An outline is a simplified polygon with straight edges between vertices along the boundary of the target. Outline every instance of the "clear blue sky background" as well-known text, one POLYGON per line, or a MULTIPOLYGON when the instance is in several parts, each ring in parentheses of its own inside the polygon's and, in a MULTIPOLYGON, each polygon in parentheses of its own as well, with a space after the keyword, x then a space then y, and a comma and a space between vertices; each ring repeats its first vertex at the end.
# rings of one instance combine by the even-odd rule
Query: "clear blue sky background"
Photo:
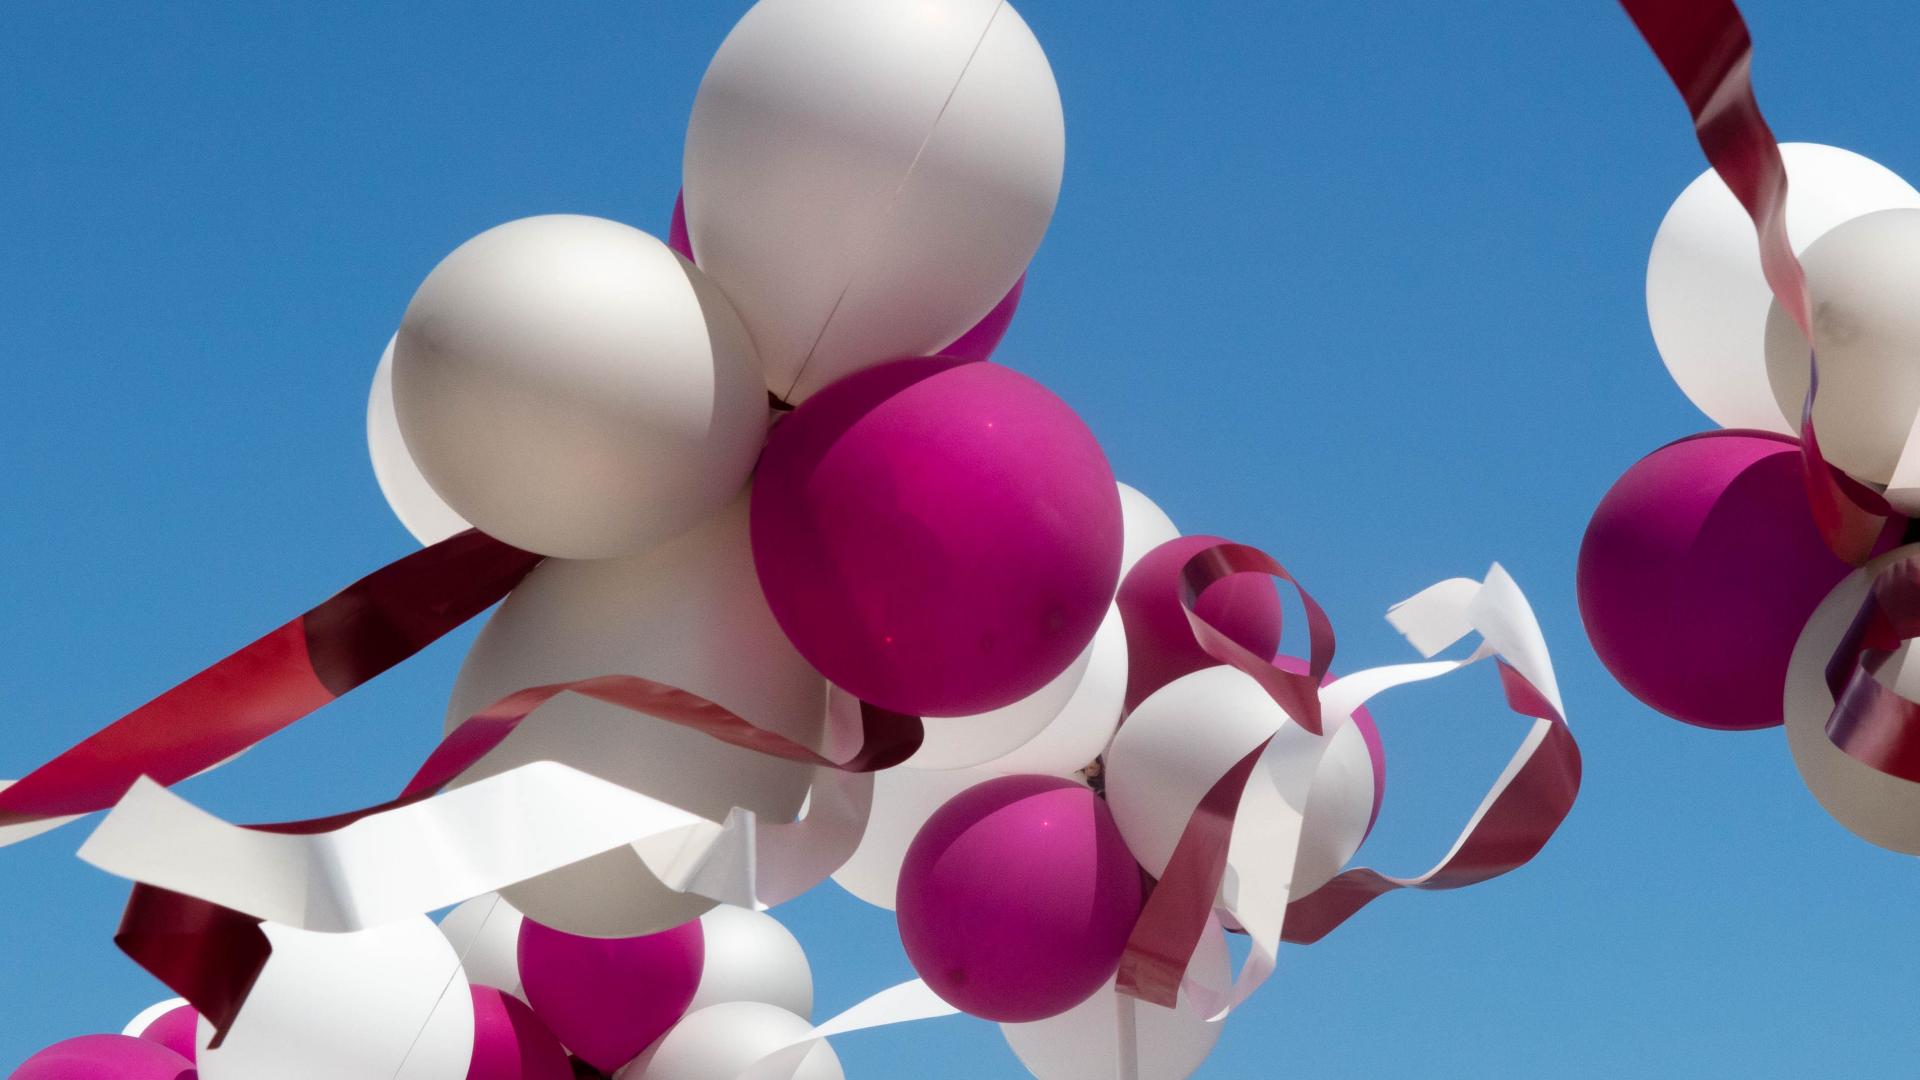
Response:
MULTIPOLYGON (((1054 61, 1069 120, 1068 172, 1059 210, 1000 358, 1041 378, 1084 414, 1124 478, 1154 496, 1187 532, 1218 532, 1271 549, 1309 582, 1340 624, 1346 666, 1405 659, 1381 612, 1431 581, 1505 562, 1538 605, 1587 759, 1587 784, 1573 818, 1535 866, 1464 894, 1390 896, 1322 945, 1286 953, 1280 978, 1233 1020, 1203 1077, 1909 1075, 1920 1052, 1914 864, 1854 839, 1823 815, 1797 779, 1779 731, 1716 735, 1657 718, 1610 682, 1585 644, 1574 603, 1573 560, 1590 507, 1636 456, 1705 425, 1663 373, 1644 323, 1645 250, 1666 204, 1703 166, 1674 91, 1610 0, 1347 4, 1028 2, 1020 6, 1054 61)), ((0 566, 0 668, 7 694, 0 776, 18 773, 412 544, 382 503, 365 458, 363 399, 380 350, 421 276, 464 238, 507 219, 559 210, 604 215, 665 233, 688 107, 707 59, 745 4, 76 5, 17 0, 0 7, 0 566)), ((0 854, 0 1068, 57 1038, 117 1026, 164 991, 111 947, 124 885, 73 860, 82 825, 0 854)), ((1751 1, 1762 99, 1782 137, 1839 143, 1918 178, 1919 10, 1903 0, 1751 1)), ((243 821, 328 812, 390 795, 431 745, 469 630, 187 791, 243 821)), ((1391 773, 1382 822, 1364 854, 1387 869, 1418 871, 1443 849, 1520 732, 1481 671, 1452 687, 1408 690, 1378 704, 1391 773)), ((781 911, 812 952, 824 1016, 907 974, 890 918, 829 887, 781 911)), ((991 1024, 951 1020, 840 1042, 852 1076, 985 1077, 1017 1070, 991 1024)))

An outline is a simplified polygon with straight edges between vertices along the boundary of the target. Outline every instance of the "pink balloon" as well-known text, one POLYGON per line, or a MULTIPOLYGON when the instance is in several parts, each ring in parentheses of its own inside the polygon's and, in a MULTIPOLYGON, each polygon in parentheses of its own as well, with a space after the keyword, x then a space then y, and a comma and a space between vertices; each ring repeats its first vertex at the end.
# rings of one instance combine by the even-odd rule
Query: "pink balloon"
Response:
POLYGON ((191 1062, 156 1042, 119 1034, 84 1035, 63 1041, 34 1054, 10 1075, 9 1080, 191 1080, 198 1075, 191 1062))
MULTIPOLYGON (((1385 771, 1384 748, 1376 722, 1365 707, 1361 706, 1352 714, 1352 720, 1368 751, 1374 781, 1372 803, 1368 825, 1362 841, 1369 835, 1378 818, 1384 794, 1385 771)), ((1275 666, 1295 674, 1305 674, 1308 669, 1307 661, 1291 656, 1279 656, 1274 659, 1275 666)), ((1334 682, 1337 676, 1330 672, 1323 678, 1322 686, 1334 682)))
MULTIPOLYGON (((1140 559, 1122 581, 1117 597, 1128 646, 1128 684, 1123 707, 1129 712, 1153 692, 1184 675, 1221 663, 1199 647, 1181 601, 1180 571, 1194 554, 1221 541, 1217 536, 1181 536, 1157 546, 1140 559)), ((1273 657, 1281 638, 1282 607, 1272 579, 1262 575, 1239 574, 1226 578, 1203 593, 1194 609, 1235 641, 1261 657, 1273 657)))
POLYGON ((772 612, 799 652, 833 683, 875 705, 917 715, 960 716, 984 712, 1026 697, 1063 671, 1089 643, 1113 595, 1121 551, 1121 508, 1110 468, 1095 438, 1075 413, 1036 381, 1000 365, 938 357, 896 361, 863 370, 817 393, 774 427, 758 467, 751 497, 751 538, 757 573, 772 612))
POLYGON ((1586 532, 1579 556, 1577 590, 1583 620, 1594 649, 1613 676, 1642 702, 1673 718, 1708 728, 1738 731, 1782 724, 1782 697, 1788 661, 1798 635, 1820 600, 1850 569, 1825 546, 1813 523, 1804 491, 1800 453, 1795 440, 1762 432, 1723 431, 1683 439, 1655 451, 1631 467, 1602 499, 1586 532))
MULTIPOLYGON (((984 360, 989 358, 1004 337, 1017 310, 1023 292, 1025 277, 1024 272, 1006 295, 974 326, 945 348, 940 350, 941 355, 967 360, 984 360)), ((671 218, 667 242, 668 247, 690 261, 695 261, 686 219, 683 193, 677 193, 671 218)))
POLYGON ((476 984, 469 986, 474 1008, 475 1042, 466 1080, 574 1080, 567 1054, 557 1039, 525 1003, 494 988, 476 984))
POLYGON ((191 1005, 181 1005, 167 1012, 149 1024, 137 1037, 158 1043, 177 1053, 190 1062, 197 1061, 197 1031, 199 1015, 191 1005))
POLYGON ((993 779, 967 790, 946 803, 924 824, 905 855, 895 899, 902 942, 916 971, 942 999, 972 1015, 1000 1022, 1029 1022, 1060 1014, 1097 992, 1114 973, 1143 903, 1142 877, 1105 802, 1077 783, 1056 777, 1016 776, 993 779))
POLYGON ((704 937, 698 919, 657 934, 617 939, 595 939, 568 934, 526 919, 519 934, 518 955, 522 985, 534 1013, 571 1052, 603 1072, 613 1073, 647 1048, 679 1020, 694 997, 704 962, 704 937))

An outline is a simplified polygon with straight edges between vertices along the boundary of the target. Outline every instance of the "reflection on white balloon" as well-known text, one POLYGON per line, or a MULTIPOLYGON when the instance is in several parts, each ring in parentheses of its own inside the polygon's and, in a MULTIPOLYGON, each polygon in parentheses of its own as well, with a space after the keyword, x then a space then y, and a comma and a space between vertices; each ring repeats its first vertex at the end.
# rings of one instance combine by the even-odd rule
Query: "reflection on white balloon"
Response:
POLYGON ((737 305, 758 344, 770 390, 795 403, 842 376, 892 357, 930 354, 968 330, 998 303, 1027 267, 1052 216, 1064 165, 1064 121, 1051 67, 1022 17, 1003 0, 761 0, 734 26, 704 75, 689 121, 683 166, 686 219, 701 266, 737 305))
POLYGON ((392 361, 394 345, 390 339, 379 362, 368 398, 367 429, 369 452, 376 480, 389 506, 406 529, 422 544, 428 546, 465 530, 471 526, 436 493, 419 470, 405 444, 395 412, 392 389, 392 361))
MULTIPOLYGON (((616 1080, 736 1080, 763 1057, 808 1038, 812 1029, 805 1019, 771 1005, 757 1002, 734 1002, 711 1006, 688 1014, 657 1042, 616 1074, 616 1080)), ((809 1051, 797 1069, 781 1075, 792 1080, 843 1080, 844 1074, 832 1046, 822 1039, 809 1051)))
POLYGON ((517 947, 523 915, 496 892, 462 902, 440 920, 439 928, 456 952, 470 983, 493 988, 525 1001, 519 973, 517 947))
POLYGON ((210 1050, 213 1026, 203 1018, 198 1033, 197 1067, 202 1080, 367 1080, 370 1076, 403 1080, 461 1080, 466 1074, 475 1034, 470 987, 452 947, 428 917, 421 916, 354 933, 333 934, 299 930, 271 923, 262 926, 271 944, 271 955, 221 1046, 210 1050))
MULTIPOLYGON (((752 566, 745 497, 691 532, 634 557, 584 562, 549 560, 537 567, 500 607, 481 632, 458 677, 446 718, 449 729, 502 697, 528 687, 598 675, 629 674, 654 679, 709 699, 758 726, 820 750, 825 730, 826 683, 798 655, 770 615, 752 566)), ((777 822, 793 820, 812 780, 813 768, 722 743, 710 736, 574 695, 563 695, 540 708, 461 778, 466 783, 535 760, 559 761, 718 821, 736 804, 777 822)), ((630 849, 618 849, 500 891, 527 916, 557 929, 584 936, 623 937, 658 932, 697 917, 714 901, 665 888, 630 849)))
POLYGON ((800 943, 784 925, 770 915, 723 903, 701 916, 704 946, 703 964, 698 987, 686 1011, 690 1013, 712 1005, 741 1001, 767 1003, 803 1018, 812 1016, 813 984, 810 966, 800 943))
POLYGON ((924 823, 952 797, 977 784, 1004 774, 984 769, 923 770, 891 769, 875 773, 873 810, 855 854, 832 875, 833 880, 862 901, 893 911, 899 872, 908 847, 924 823))
POLYGON ((768 409, 752 340, 724 295, 699 271, 651 236, 619 223, 576 215, 549 215, 503 224, 463 244, 438 265, 415 293, 396 338, 393 363, 394 405, 406 446, 431 486, 456 512, 492 536, 528 550, 567 559, 623 556, 683 532, 730 501, 745 484, 764 440, 768 409))
MULTIPOLYGON (((1652 335, 1670 373, 1691 401, 1720 426, 1794 432, 1800 412, 1798 399, 1782 410, 1768 381, 1764 337, 1771 292, 1762 275, 1751 221, 1722 180, 1710 169, 1689 185, 1669 210, 1654 240, 1647 272, 1646 295, 1652 335)), ((1897 207, 1920 208, 1920 192, 1887 168, 1848 150, 1811 143, 1785 143, 1781 148, 1789 179, 1786 225, 1794 250, 1803 251, 1836 226, 1867 213, 1897 207)))

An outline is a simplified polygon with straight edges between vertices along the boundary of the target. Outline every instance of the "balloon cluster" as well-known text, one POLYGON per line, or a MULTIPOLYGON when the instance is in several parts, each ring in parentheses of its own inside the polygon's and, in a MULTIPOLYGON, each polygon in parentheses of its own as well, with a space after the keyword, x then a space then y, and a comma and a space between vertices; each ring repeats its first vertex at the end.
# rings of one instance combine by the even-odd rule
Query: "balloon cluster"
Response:
POLYGON ((1900 765, 1885 748, 1915 726, 1917 683, 1886 662, 1911 636, 1899 578, 1917 556, 1906 515, 1920 508, 1920 329, 1920 191, 1885 167, 1847 150, 1810 143, 1775 144, 1754 102, 1744 62, 1711 68, 1708 57, 1746 57, 1747 29, 1732 4, 1717 4, 1690 25, 1651 0, 1626 0, 1625 6, 1690 102, 1712 167, 1682 191, 1657 229, 1647 270, 1646 300, 1653 337, 1667 368, 1688 398, 1723 429, 1680 439, 1639 460, 1605 495, 1592 517, 1579 556, 1578 595, 1589 639, 1614 678, 1652 709, 1690 724, 1729 732, 1786 725, 1788 746, 1809 789, 1844 827, 1880 845, 1920 854, 1920 774, 1900 765), (1708 110, 1698 89, 1714 79, 1724 111, 1708 110))
POLYGON ((1053 73, 1023 19, 1001 0, 760 0, 732 30, 703 78, 687 131, 683 190, 666 243, 616 221, 560 214, 508 222, 459 246, 422 282, 376 371, 367 424, 376 476, 400 520, 426 544, 0 792, 0 842, 112 806, 80 856, 137 882, 119 942, 191 1003, 99 1050, 97 1075, 135 1075, 114 1056, 162 1054, 210 1079, 279 1077, 693 1080, 841 1075, 825 1035, 959 1010, 995 1022, 1035 1076, 1183 1078, 1207 1056, 1227 1014, 1271 974, 1280 941, 1314 942, 1385 891, 1471 885, 1524 864, 1571 809, 1580 767, 1536 620, 1505 571, 1439 583, 1389 615, 1426 656, 1478 634, 1470 656, 1334 675, 1332 623, 1282 565, 1252 547, 1180 532, 1147 496, 1116 481, 1098 441, 1069 406, 1031 378, 988 359, 1014 312, 1061 185, 1065 128, 1053 73), (452 687, 444 740, 394 801, 316 821, 235 827, 165 791, 370 679, 500 598, 452 687), (1385 760, 1368 698, 1492 657, 1509 707, 1531 721, 1528 735, 1445 860, 1416 878, 1346 868, 1380 813, 1385 760), (918 976, 815 1028, 805 955, 763 909, 831 877, 859 898, 892 911, 918 976), (1274 577, 1300 589, 1308 656, 1279 656, 1283 610, 1274 577), (1250 935, 1252 956, 1236 976, 1228 964, 1227 932, 1250 935), (462 901, 438 930, 423 913, 462 901))

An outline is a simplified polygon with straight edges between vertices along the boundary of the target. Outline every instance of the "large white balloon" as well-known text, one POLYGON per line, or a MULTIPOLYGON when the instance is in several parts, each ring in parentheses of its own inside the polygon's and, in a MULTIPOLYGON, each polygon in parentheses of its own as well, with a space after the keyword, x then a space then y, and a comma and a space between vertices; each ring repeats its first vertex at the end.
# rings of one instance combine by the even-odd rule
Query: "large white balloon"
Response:
POLYGON ((403 440, 393 402, 392 381, 393 342, 391 338, 381 357, 369 395, 367 421, 369 452, 377 483, 395 515, 409 532, 424 545, 430 545, 470 528, 469 523, 444 502, 420 472, 403 440))
MULTIPOLYGON (((1133 1009, 1136 1071, 1130 1074, 1135 1080, 1180 1080, 1191 1075, 1209 1055, 1222 1032, 1223 1022, 1213 1022, 1191 1006, 1183 988, 1173 1010, 1119 997, 1111 979, 1106 987, 1067 1012, 1036 1022, 1000 1025, 1007 1043, 1037 1080, 1110 1080, 1121 1075, 1119 1009, 1129 1006, 1133 1009)), ((1226 937, 1217 920, 1210 919, 1189 967, 1189 975, 1212 987, 1224 987, 1229 983, 1230 965, 1226 937)))
POLYGON ((1180 533, 1168 515, 1156 504, 1139 490, 1123 482, 1117 484, 1120 493, 1123 521, 1123 551, 1120 577, 1124 580, 1127 572, 1143 556, 1166 541, 1177 538, 1180 533))
POLYGON ((428 917, 418 917, 354 933, 333 934, 300 930, 271 923, 264 924, 272 954, 219 1049, 209 1049, 214 1029, 203 1017, 198 1030, 197 1066, 202 1080, 461 1080, 466 1076, 475 1034, 470 989, 453 949, 428 917))
POLYGON ((1039 733, 1008 753, 981 767, 1000 773, 1072 774, 1086 767, 1105 750, 1120 723, 1127 681, 1127 651, 1124 629, 1117 606, 1111 606, 1089 646, 1088 662, 1068 703, 1039 733))
POLYGON ((1032 258, 1055 208, 1064 162, 1064 121, 1051 67, 1022 17, 1002 0, 761 0, 734 26, 703 77, 690 118, 683 167, 687 224, 702 267, 736 304, 760 349, 770 390, 793 402, 851 372, 893 357, 931 353, 961 335, 1000 301, 1032 258))
POLYGON ((1000 708, 972 716, 923 718, 923 744, 904 764, 919 771, 967 768, 997 758, 1032 740, 1061 715, 1082 684, 1093 658, 1095 643, 1091 641, 1081 654, 1061 673, 1033 694, 1000 708))
MULTIPOLYGON (((457 679, 447 715, 448 729, 508 694, 528 687, 596 675, 629 674, 654 679, 712 700, 756 725, 820 750, 825 735, 826 683, 794 650, 768 610, 753 568, 747 528, 747 501, 744 497, 692 531, 641 554, 617 560, 544 562, 516 588, 482 630, 457 679)), ((573 695, 564 695, 537 710, 510 737, 462 776, 463 783, 536 760, 557 760, 718 821, 736 804, 776 821, 793 820, 811 782, 813 768, 728 745, 701 733, 573 695)), ((670 891, 652 875, 634 852, 622 848, 500 891, 515 907, 540 923, 583 936, 620 937, 656 932, 696 918, 714 905, 711 899, 670 891)))
POLYGON ((973 786, 1004 774, 980 769, 925 770, 891 769, 875 773, 873 807, 857 850, 832 876, 833 880, 862 901, 893 911, 898 878, 905 853, 923 824, 952 797, 973 786))
POLYGON ((469 982, 499 990, 524 1001, 525 997, 519 973, 517 953, 520 930, 524 916, 496 892, 465 901, 449 912, 439 923, 440 930, 455 950, 469 982))
MULTIPOLYGON (((1832 464, 1863 480, 1882 484, 1892 478, 1920 407, 1920 209, 1893 209, 1857 217, 1830 230, 1801 255, 1814 310, 1814 333, 1819 352, 1820 388, 1814 415, 1821 448, 1832 464)), ((1806 340, 1788 314, 1776 303, 1769 312, 1766 328, 1766 357, 1772 388, 1782 407, 1800 410, 1810 377, 1806 340)))
MULTIPOLYGON (((1646 287, 1649 322, 1659 351, 1675 381, 1697 407, 1722 427, 1794 432, 1801 411, 1797 399, 1783 410, 1767 381, 1764 337, 1771 293, 1761 273, 1753 225, 1731 192, 1711 169, 1686 188, 1662 221, 1649 258, 1646 287)), ((1781 148, 1789 179, 1786 223, 1792 247, 1801 252, 1835 226, 1864 214, 1896 207, 1920 207, 1920 192, 1885 167, 1850 151, 1812 143, 1786 143, 1781 148)))
POLYGON ((813 984, 810 966, 800 943, 782 923, 767 914, 723 903, 701 916, 704 944, 703 966, 697 990, 686 1011, 693 1012, 711 1005, 741 1001, 766 1003, 806 1019, 812 1015, 813 984))
POLYGON ((732 500, 746 481, 764 439, 768 410, 752 339, 725 297, 702 273, 651 236, 616 222, 584 216, 554 215, 511 221, 470 240, 441 261, 416 292, 396 337, 393 366, 395 406, 406 446, 435 491, 460 515, 500 540, 548 555, 573 558, 618 557, 682 532, 732 500))
MULTIPOLYGON (((1835 702, 1826 680, 1826 667, 1863 605, 1873 578, 1892 561, 1920 554, 1920 546, 1906 546, 1877 558, 1841 581, 1819 605, 1803 630, 1791 657, 1785 686, 1784 713, 1788 745, 1801 777, 1816 799, 1842 826, 1871 843, 1906 854, 1920 855, 1920 785, 1882 772, 1848 755, 1833 743, 1825 730, 1835 702)), ((1920 666, 1908 647, 1895 659, 1900 668, 1887 680, 1901 695, 1920 701, 1920 666)))
MULTIPOLYGON (((688 1014, 654 1044, 616 1074, 616 1080, 734 1080, 765 1056, 809 1037, 812 1030, 807 1020, 777 1007, 759 1002, 731 1002, 711 1006, 688 1014)), ((822 1039, 807 1054, 800 1066, 789 1074, 792 1080, 843 1080, 844 1073, 832 1046, 822 1039)))
MULTIPOLYGON (((1312 780, 1304 792, 1288 783, 1278 796, 1303 812, 1303 831, 1290 894, 1298 898, 1318 888, 1340 871, 1364 839, 1373 804, 1374 768, 1363 736, 1350 717, 1325 716, 1328 736, 1313 736, 1293 722, 1252 678, 1232 667, 1216 666, 1188 674, 1155 692, 1131 712, 1105 758, 1107 799, 1132 854, 1150 874, 1162 874, 1196 805, 1220 777, 1271 734, 1275 754, 1292 761, 1320 755, 1315 772, 1291 771, 1312 780)), ((1236 845, 1229 857, 1230 868, 1245 858, 1271 857, 1269 852, 1244 852, 1236 845)), ((1260 807, 1242 802, 1242 821, 1260 807)))

